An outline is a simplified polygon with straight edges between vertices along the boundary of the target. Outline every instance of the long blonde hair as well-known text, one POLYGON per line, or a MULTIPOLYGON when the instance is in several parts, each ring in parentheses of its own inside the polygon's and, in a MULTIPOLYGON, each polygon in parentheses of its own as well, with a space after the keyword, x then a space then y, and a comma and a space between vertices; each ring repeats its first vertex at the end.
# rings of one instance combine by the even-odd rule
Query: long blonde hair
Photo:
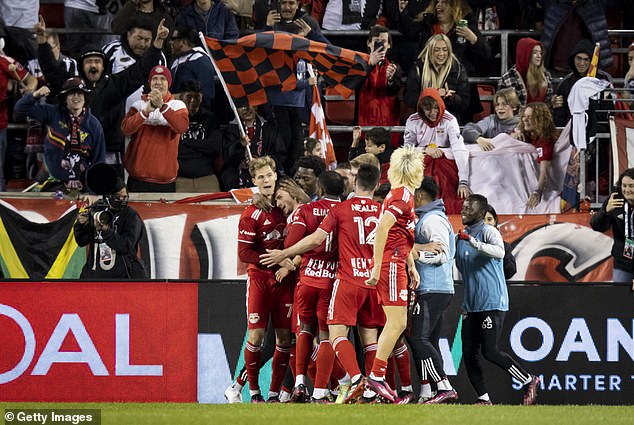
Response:
POLYGON ((442 88, 451 70, 454 60, 458 61, 453 53, 452 45, 451 42, 447 36, 443 34, 436 34, 429 38, 424 48, 418 57, 422 62, 422 68, 420 72, 421 85, 420 89, 432 87, 437 89, 442 88), (446 62, 438 70, 432 63, 432 57, 433 49, 439 41, 444 41, 448 49, 448 57, 446 62))
POLYGON ((533 97, 537 97, 539 94, 542 88, 546 86, 546 80, 544 68, 544 50, 543 46, 540 46, 542 51, 542 60, 539 66, 534 65, 532 58, 532 51, 531 54, 531 60, 530 58, 526 76, 526 85, 528 93, 533 97))
MULTIPOLYGON (((451 15, 454 24, 455 24, 462 19, 472 11, 471 7, 462 0, 446 0, 451 10, 450 16, 451 15)), ((436 11, 436 6, 439 0, 432 0, 426 9, 415 17, 415 21, 422 21, 425 14, 429 14, 433 15, 437 20, 436 11)))

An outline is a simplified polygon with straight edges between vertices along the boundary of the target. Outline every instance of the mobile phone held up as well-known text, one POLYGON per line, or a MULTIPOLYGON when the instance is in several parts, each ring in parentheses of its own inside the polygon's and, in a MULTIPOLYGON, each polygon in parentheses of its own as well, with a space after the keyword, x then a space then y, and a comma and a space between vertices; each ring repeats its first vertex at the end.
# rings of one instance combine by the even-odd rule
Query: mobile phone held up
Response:
POLYGON ((384 49, 385 47, 385 41, 383 40, 378 40, 378 39, 374 41, 374 51, 378 51, 384 49))

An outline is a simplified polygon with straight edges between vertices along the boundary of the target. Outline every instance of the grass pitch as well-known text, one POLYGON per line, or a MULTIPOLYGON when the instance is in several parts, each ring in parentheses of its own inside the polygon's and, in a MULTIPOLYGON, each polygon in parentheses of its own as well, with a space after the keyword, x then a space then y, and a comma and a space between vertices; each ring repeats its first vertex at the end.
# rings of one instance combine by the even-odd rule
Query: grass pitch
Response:
MULTIPOLYGON (((3 416, 5 409, 101 409, 102 424, 150 425, 171 424, 231 425, 235 424, 262 425, 420 425, 450 425, 454 424, 485 425, 497 424, 530 425, 544 424, 553 425, 600 425, 623 424, 631 425, 634 421, 634 406, 535 406, 529 407, 502 405, 488 406, 454 405, 426 406, 413 405, 403 406, 377 405, 309 405, 294 404, 272 405, 215 405, 160 403, 139 404, 135 403, 0 403, 3 416)), ((8 425, 17 423, 2 421, 8 425)))

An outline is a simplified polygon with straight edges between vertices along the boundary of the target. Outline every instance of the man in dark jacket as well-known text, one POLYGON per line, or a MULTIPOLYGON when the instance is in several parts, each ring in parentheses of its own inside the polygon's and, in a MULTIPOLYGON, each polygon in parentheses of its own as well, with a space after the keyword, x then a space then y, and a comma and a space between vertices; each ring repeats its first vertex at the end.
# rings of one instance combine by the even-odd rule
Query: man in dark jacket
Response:
POLYGON ((184 102, 187 107, 189 116, 189 126, 186 132, 181 135, 178 151, 178 176, 176 180, 176 192, 201 192, 206 193, 220 191, 219 179, 215 174, 215 163, 222 153, 220 143, 211 137, 213 130, 218 126, 213 114, 202 105, 203 94, 200 82, 196 80, 189 80, 182 83, 178 92, 174 93, 175 97, 184 102))
POLYGON ((195 0, 191 4, 181 9, 175 19, 176 25, 193 29, 197 32, 202 32, 206 36, 217 39, 226 40, 237 39, 239 35, 238 29, 235 17, 229 8, 220 0, 195 0))
POLYGON ((255 107, 239 107, 238 112, 246 133, 245 137, 240 136, 236 119, 230 123, 226 130, 215 132, 214 138, 221 138, 224 162, 221 174, 221 185, 223 190, 227 190, 254 186, 248 168, 249 159, 246 149, 249 149, 253 158, 268 156, 272 157, 279 168, 285 157, 284 144, 280 130, 274 122, 266 120, 263 116, 259 114, 255 107))
MULTIPOLYGON (((569 55, 569 65, 572 72, 566 75, 559 85, 552 100, 553 108, 553 117, 556 125, 562 127, 566 125, 571 116, 567 100, 573 86, 579 79, 587 76, 594 50, 594 45, 589 39, 582 39, 576 45, 569 55)), ((596 78, 612 82, 612 76, 603 70, 597 69, 596 74, 596 78)), ((601 109, 609 109, 611 105, 606 105, 606 108, 598 108, 601 109)), ((591 100, 592 104, 597 102, 591 100)))
POLYGON ((143 265, 137 256, 139 246, 144 230, 143 221, 133 208, 128 206, 128 197, 127 188, 119 178, 112 194, 106 196, 98 202, 80 210, 74 228, 74 237, 79 246, 89 246, 86 262, 80 275, 81 279, 143 279, 149 277, 143 265))

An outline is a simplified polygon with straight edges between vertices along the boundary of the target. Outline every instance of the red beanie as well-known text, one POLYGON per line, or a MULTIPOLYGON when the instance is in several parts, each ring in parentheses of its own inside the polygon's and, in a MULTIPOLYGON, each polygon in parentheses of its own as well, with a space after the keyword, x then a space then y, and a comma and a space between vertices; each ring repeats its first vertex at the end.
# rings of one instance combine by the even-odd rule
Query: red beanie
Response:
POLYGON ((167 67, 160 65, 153 67, 150 72, 148 80, 148 84, 152 84, 151 83, 152 78, 156 75, 162 75, 166 78, 168 83, 168 87, 171 87, 172 83, 172 76, 170 71, 167 67))

